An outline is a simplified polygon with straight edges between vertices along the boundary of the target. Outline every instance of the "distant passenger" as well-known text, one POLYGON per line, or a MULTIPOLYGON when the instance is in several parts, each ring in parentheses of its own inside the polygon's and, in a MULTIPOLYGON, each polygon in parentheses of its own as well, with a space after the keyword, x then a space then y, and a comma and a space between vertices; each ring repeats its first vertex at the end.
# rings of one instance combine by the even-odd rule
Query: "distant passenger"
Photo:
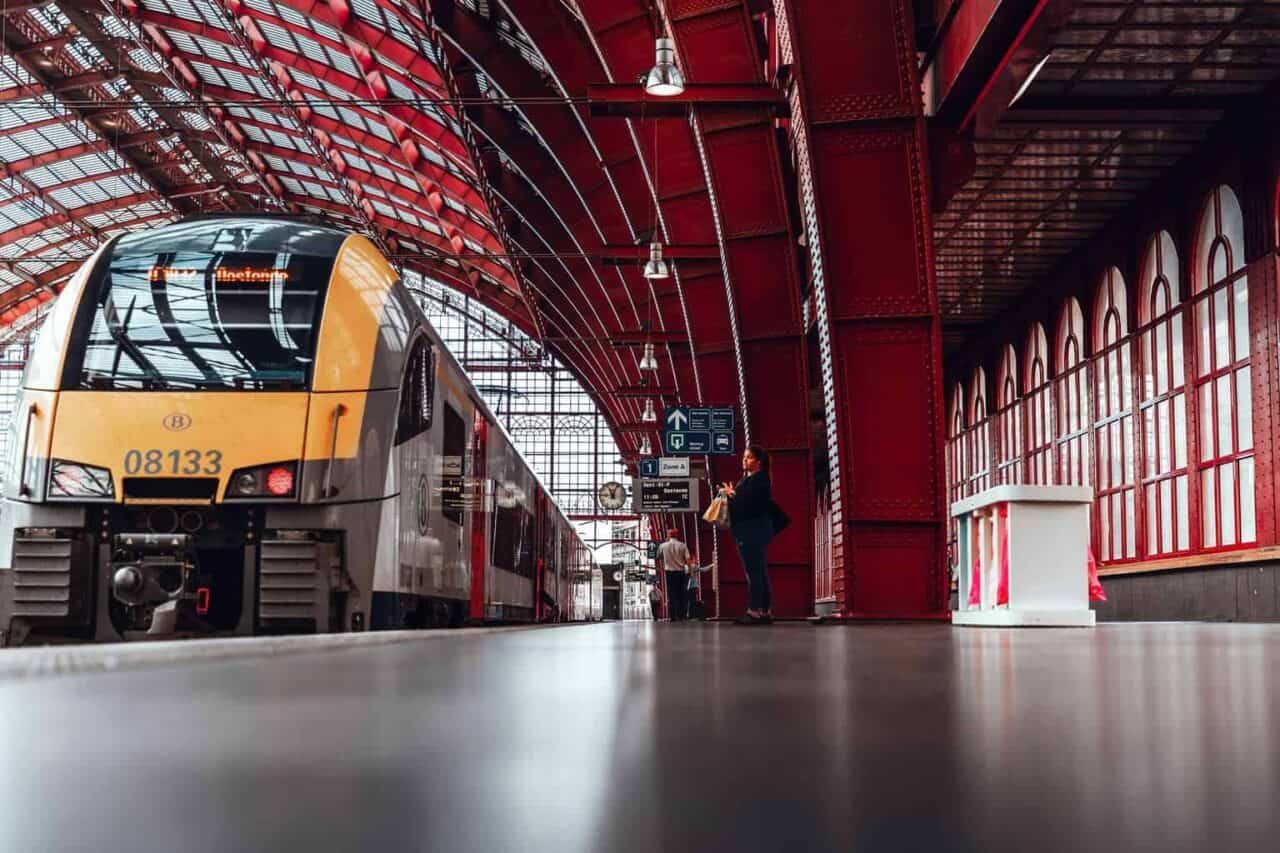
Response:
POLYGON ((671 622, 684 621, 687 615, 686 595, 687 577, 686 569, 693 561, 686 545, 679 538, 679 531, 672 527, 668 532, 668 539, 658 547, 658 554, 664 570, 667 589, 668 616, 671 622))
POLYGON ((747 624, 766 624, 772 621, 771 592, 767 569, 767 545, 774 535, 789 522, 786 516, 774 503, 771 494, 770 462, 768 452, 758 445, 752 445, 745 452, 743 458, 744 477, 735 485, 722 483, 723 494, 729 498, 731 530, 743 562, 749 584, 749 598, 747 615, 740 621, 747 624))
POLYGON ((654 622, 659 622, 661 617, 661 592, 659 583, 655 582, 649 586, 649 601, 654 622))
POLYGON ((691 620, 701 620, 705 618, 705 605, 698 597, 701 585, 700 578, 701 574, 710 571, 712 566, 701 566, 693 565, 689 567, 686 595, 687 618, 691 620))

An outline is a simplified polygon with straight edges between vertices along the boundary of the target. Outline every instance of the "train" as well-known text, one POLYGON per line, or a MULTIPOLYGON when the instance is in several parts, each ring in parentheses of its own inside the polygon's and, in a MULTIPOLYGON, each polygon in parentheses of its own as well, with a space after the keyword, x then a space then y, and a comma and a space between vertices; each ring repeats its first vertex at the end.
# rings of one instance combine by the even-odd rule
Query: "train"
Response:
POLYGON ((391 263, 369 238, 311 221, 269 216, 206 216, 116 236, 100 246, 60 293, 33 341, 9 427, 10 456, 0 502, 0 645, 437 627, 481 623, 598 619, 592 595, 581 594, 597 574, 590 551, 449 352, 391 263))

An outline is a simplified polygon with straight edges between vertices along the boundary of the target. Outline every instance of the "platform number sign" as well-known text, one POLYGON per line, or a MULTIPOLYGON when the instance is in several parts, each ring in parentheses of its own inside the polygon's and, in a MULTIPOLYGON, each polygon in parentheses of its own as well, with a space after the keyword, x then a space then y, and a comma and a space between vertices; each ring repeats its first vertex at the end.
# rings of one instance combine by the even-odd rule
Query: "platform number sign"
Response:
POLYGON ((682 406, 666 407, 664 421, 664 452, 670 455, 727 455, 736 453, 734 434, 736 417, 733 407, 696 407, 682 406))

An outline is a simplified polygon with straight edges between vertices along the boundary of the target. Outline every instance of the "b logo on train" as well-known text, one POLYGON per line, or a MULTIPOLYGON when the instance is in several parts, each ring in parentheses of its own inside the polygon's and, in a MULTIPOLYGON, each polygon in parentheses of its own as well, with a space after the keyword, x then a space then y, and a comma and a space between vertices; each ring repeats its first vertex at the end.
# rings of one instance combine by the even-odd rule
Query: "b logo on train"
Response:
POLYGON ((5 643, 349 630, 454 625, 487 620, 535 621, 593 617, 573 604, 574 579, 591 575, 589 551, 495 420, 386 258, 363 236, 289 219, 213 216, 118 237, 100 247, 60 294, 33 344, 9 429, 10 455, 0 516, 0 632, 5 643))

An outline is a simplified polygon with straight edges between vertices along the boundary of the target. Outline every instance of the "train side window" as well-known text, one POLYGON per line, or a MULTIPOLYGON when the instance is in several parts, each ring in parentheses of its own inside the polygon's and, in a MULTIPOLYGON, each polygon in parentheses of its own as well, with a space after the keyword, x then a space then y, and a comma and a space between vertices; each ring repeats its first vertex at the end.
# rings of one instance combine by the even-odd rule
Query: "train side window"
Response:
POLYGON ((466 420, 447 402, 444 407, 443 438, 441 465, 442 515, 457 524, 462 524, 464 507, 465 460, 467 448, 467 432, 466 420))
POLYGON ((397 427, 396 444, 402 443, 431 428, 433 420, 435 377, 435 351, 429 339, 421 338, 415 344, 407 360, 401 392, 397 427))

